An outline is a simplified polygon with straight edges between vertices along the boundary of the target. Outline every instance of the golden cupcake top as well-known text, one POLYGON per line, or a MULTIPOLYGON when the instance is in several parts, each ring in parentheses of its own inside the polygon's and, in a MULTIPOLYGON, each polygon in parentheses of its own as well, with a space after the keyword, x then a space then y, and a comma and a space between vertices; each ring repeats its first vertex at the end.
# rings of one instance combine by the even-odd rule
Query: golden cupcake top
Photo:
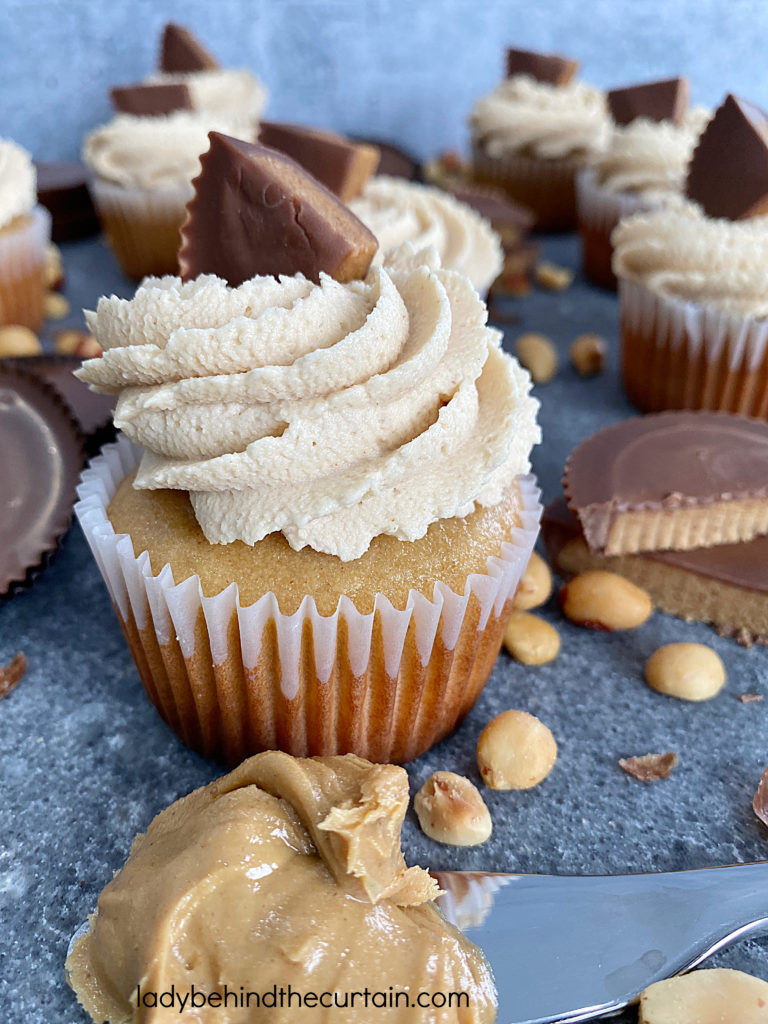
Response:
POLYGON ((30 213, 36 203, 36 173, 31 157, 27 151, 9 139, 0 138, 0 228, 7 226, 15 219, 30 213))
MULTIPOLYGON (((125 1022, 146 1020, 160 993, 174 992, 178 1001, 197 993, 231 993, 229 1002, 208 1003, 197 1019, 232 1024, 253 1020, 265 995, 281 991, 315 995, 316 1021, 365 1021, 372 1011, 350 997, 363 989, 401 998, 387 1005, 387 1020, 477 1023, 495 1020, 496 998, 490 968, 480 950, 446 922, 432 901, 439 893, 436 882, 420 867, 406 867, 400 846, 400 831, 409 800, 406 771, 391 765, 374 765, 354 755, 299 760, 278 751, 254 755, 233 772, 171 805, 135 840, 128 860, 102 893, 86 934, 77 940, 67 962, 68 980, 93 1021, 125 1022), (463 996, 445 1005, 429 997, 453 992, 463 996), (252 992, 251 1005, 231 997, 252 992), (414 1005, 420 994, 423 1010, 414 1005)), ((295 1020, 295 998, 292 1006, 270 1008, 271 1021, 295 1020)), ((152 1019, 164 1019, 162 1009, 152 1019)))

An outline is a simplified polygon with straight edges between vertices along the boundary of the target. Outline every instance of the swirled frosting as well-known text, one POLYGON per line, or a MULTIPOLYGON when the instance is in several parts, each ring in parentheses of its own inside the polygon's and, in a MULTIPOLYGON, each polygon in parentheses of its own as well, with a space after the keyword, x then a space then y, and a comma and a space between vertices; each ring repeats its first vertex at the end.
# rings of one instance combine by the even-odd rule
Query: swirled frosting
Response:
POLYGON ((615 125, 606 150, 595 157, 593 165, 597 182, 610 191, 636 193, 660 198, 670 193, 682 193, 688 164, 697 140, 712 114, 705 107, 694 107, 687 112, 684 122, 679 126, 668 120, 658 122, 641 117, 624 126, 615 125))
POLYGON ((369 228, 378 239, 381 253, 387 253, 408 240, 420 249, 430 246, 437 248, 443 268, 463 272, 480 292, 486 291, 502 269, 503 255, 500 240, 487 221, 468 206, 439 189, 386 176, 377 176, 369 181, 360 197, 350 202, 350 208, 369 228))
POLYGON ((36 172, 30 156, 22 147, 7 139, 0 139, 0 228, 5 227, 18 217, 30 213, 36 203, 36 172))
POLYGON ((318 285, 302 277, 254 278, 235 289, 209 275, 184 284, 175 278, 146 279, 132 300, 104 297, 86 318, 105 355, 85 363, 77 374, 95 389, 119 394, 114 423, 145 448, 135 487, 187 489, 201 528, 211 543, 254 542, 279 530, 296 550, 306 546, 350 560, 361 556, 377 534, 415 541, 436 520, 468 515, 477 505, 497 505, 516 475, 528 471, 530 447, 539 439, 529 378, 514 359, 500 351, 500 333, 486 326, 487 310, 465 275, 442 269, 434 249, 419 253, 407 243, 364 280, 343 285, 322 274, 318 285))
MULTIPOLYGON (((336 996, 337 1003, 316 1002, 312 1021, 369 1021, 378 1011, 349 1003, 350 992, 405 990, 414 1001, 419 993, 467 992, 468 1006, 409 1008, 387 1009, 386 1020, 450 1024, 490 1024, 495 1018, 495 992, 490 969, 481 952, 443 919, 432 901, 439 892, 435 881, 420 867, 407 868, 400 847, 400 831, 409 800, 406 771, 391 765, 374 765, 354 755, 299 760, 277 751, 252 756, 232 773, 169 806, 135 841, 127 862, 102 892, 87 934, 77 941, 67 962, 68 980, 94 1021, 124 1022, 148 1019, 146 1010, 137 1008, 139 993, 192 992, 271 992, 273 988, 336 996)), ((230 1002, 193 1014, 201 1024, 242 1024, 264 1017, 278 1024, 302 1017, 295 1003, 270 1010, 230 1002)), ((161 1010, 154 1019, 172 1019, 161 1010)))
POLYGON ((200 170, 199 156, 209 148, 208 132, 214 130, 230 134, 236 131, 236 125, 225 118, 185 111, 178 111, 166 116, 148 117, 120 114, 88 135, 84 143, 83 158, 88 166, 100 179, 117 185, 150 189, 167 189, 187 187, 200 170))
POLYGON ((604 93, 581 82, 574 82, 558 87, 537 81, 526 75, 515 75, 502 81, 495 90, 477 101, 470 118, 474 140, 492 157, 500 157, 506 154, 525 152, 541 158, 572 158, 579 159, 599 153, 607 144, 610 133, 610 120, 604 93))
POLYGON ((611 236, 614 247, 613 267, 618 276, 640 282, 656 293, 744 316, 768 317, 768 216, 738 221, 708 218, 696 204, 676 198, 653 212, 635 216, 622 220, 611 236))
POLYGON ((241 69, 218 69, 184 73, 159 72, 145 78, 146 84, 185 84, 189 89, 193 110, 199 113, 226 119, 234 125, 236 137, 253 137, 258 120, 261 116, 267 101, 268 95, 266 88, 250 71, 241 69))

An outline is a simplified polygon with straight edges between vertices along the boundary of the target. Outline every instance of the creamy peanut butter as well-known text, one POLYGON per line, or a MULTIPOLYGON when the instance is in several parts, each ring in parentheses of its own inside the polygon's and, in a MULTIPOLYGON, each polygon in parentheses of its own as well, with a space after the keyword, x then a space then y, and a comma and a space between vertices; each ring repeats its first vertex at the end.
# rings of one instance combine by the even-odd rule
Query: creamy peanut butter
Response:
POLYGON ((258 1020, 289 1022, 303 1017, 296 1007, 227 1004, 179 1015, 179 1000, 192 991, 266 994, 276 989, 335 996, 335 1005, 319 1002, 308 1020, 338 1024, 382 1020, 476 1024, 495 1020, 496 998, 490 969, 480 950, 447 923, 432 902, 439 891, 436 882, 420 867, 406 867, 400 846, 400 831, 408 803, 407 773, 393 765, 374 765, 354 755, 300 760, 278 751, 254 755, 233 772, 171 805, 135 840, 128 861, 102 892, 86 933, 75 944, 67 962, 67 977, 82 1005, 96 1022, 154 1024, 187 1019, 203 1024, 243 1024, 258 1020), (431 1004, 420 1009, 404 1006, 350 1005, 350 993, 366 990, 379 993, 405 992, 431 1004), (178 998, 172 1007, 154 1006, 146 993, 174 993, 178 998), (442 993, 466 992, 465 1006, 440 1006, 442 993))

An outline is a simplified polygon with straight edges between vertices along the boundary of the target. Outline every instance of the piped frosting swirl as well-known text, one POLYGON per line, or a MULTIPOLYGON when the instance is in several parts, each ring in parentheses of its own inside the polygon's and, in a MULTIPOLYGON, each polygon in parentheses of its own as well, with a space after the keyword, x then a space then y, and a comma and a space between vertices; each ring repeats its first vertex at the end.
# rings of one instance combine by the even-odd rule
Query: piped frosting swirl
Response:
POLYGON ((36 202, 36 172, 30 156, 23 148, 10 140, 0 138, 0 228, 7 226, 15 219, 31 212, 36 202))

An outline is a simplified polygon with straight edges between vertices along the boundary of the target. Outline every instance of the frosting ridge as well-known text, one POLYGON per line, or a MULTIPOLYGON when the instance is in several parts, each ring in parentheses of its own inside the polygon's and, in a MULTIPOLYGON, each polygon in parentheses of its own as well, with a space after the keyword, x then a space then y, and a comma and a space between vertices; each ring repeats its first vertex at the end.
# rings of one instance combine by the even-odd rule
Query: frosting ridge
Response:
POLYGON ((7 226, 16 218, 30 213, 36 204, 36 171, 30 155, 25 149, 10 140, 0 138, 0 228, 7 226))

